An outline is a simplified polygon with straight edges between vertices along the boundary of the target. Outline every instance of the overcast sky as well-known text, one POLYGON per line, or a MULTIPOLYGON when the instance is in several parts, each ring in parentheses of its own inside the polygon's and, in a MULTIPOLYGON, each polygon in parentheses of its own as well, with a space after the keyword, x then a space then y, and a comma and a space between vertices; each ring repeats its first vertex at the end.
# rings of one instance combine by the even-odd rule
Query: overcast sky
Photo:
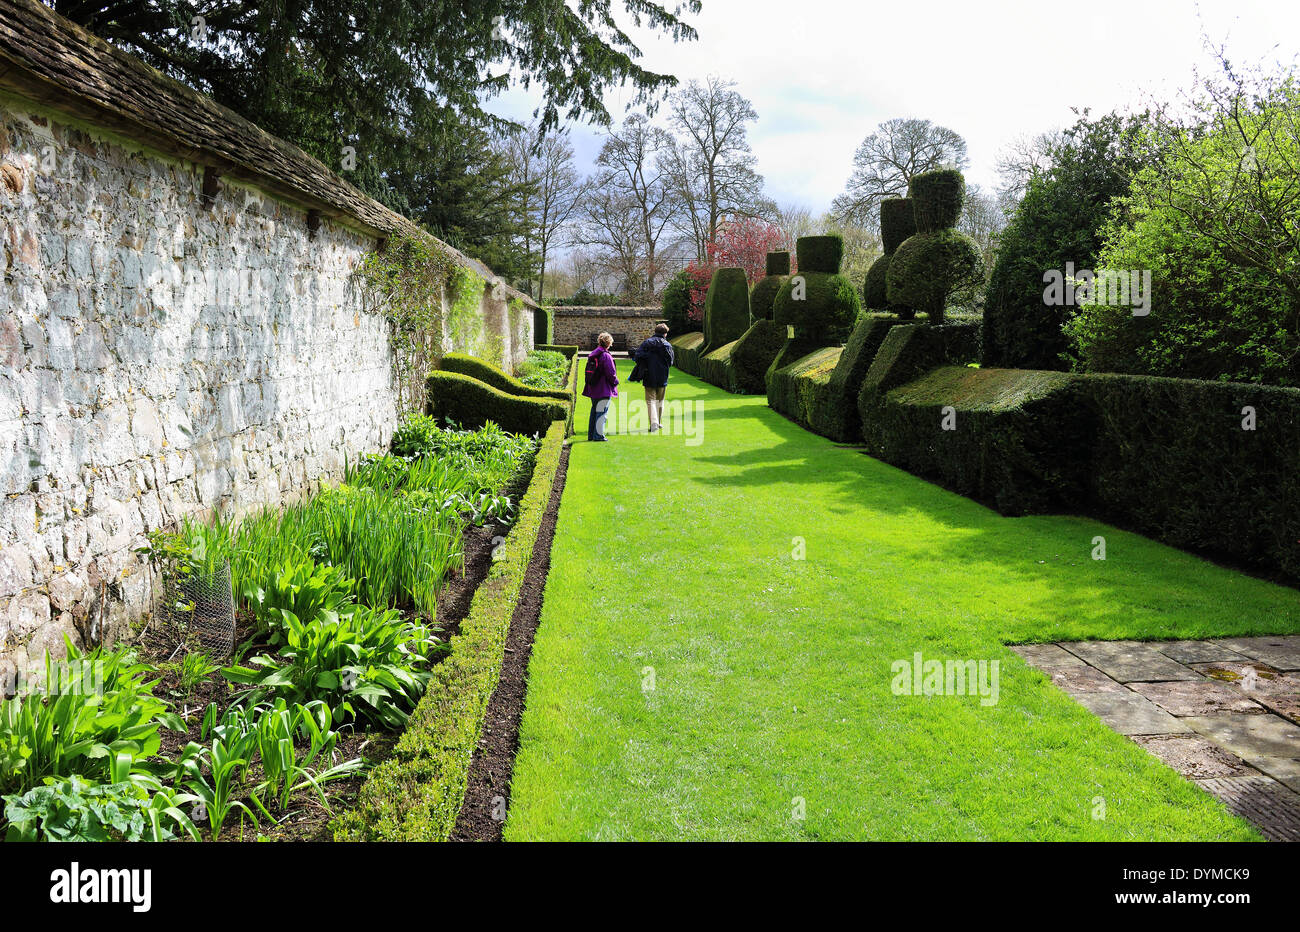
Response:
MULTIPOLYGON (((857 144, 880 122, 895 117, 923 117, 956 130, 967 139, 971 164, 967 180, 992 187, 996 155, 1012 139, 1072 124, 1071 107, 1091 107, 1096 114, 1141 103, 1147 93, 1167 100, 1191 84, 1194 67, 1213 67, 1203 47, 1202 32, 1226 46, 1234 62, 1293 61, 1300 50, 1300 4, 1292 0, 1092 0, 1088 3, 909 0, 882 3, 871 0, 704 0, 702 13, 688 19, 700 33, 698 41, 678 44, 633 29, 645 67, 687 80, 713 74, 734 80, 759 113, 749 135, 770 195, 780 204, 801 204, 821 213, 844 187, 857 144)), ((600 145, 600 129, 583 124, 572 129, 581 170, 588 171, 600 145)), ((534 105, 526 93, 514 90, 489 103, 491 109, 514 118, 527 119, 534 105)), ((606 105, 620 122, 632 93, 609 94, 606 105)))

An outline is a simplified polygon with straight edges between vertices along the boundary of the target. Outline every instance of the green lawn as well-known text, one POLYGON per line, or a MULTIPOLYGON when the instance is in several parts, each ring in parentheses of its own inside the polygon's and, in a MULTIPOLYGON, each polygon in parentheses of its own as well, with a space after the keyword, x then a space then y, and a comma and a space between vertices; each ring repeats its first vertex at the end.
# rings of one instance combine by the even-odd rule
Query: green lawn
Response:
POLYGON ((1300 594, 1222 568, 1102 523, 1071 517, 1009 518, 799 428, 768 409, 762 397, 736 397, 674 372, 668 397, 702 404, 702 443, 688 446, 680 436, 612 436, 607 444, 585 443, 586 401, 580 409, 530 679, 506 833, 507 839, 1138 839, 1253 839, 1255 830, 1127 739, 1115 734, 1007 648, 1005 643, 1090 638, 1184 638, 1300 631, 1300 594), (928 660, 1000 660, 1000 700, 990 707, 972 696, 895 696, 891 664, 919 652, 928 660), (1093 537, 1105 535, 1108 560, 1091 560, 1093 537), (806 559, 794 559, 798 536, 806 540, 806 559), (1094 818, 1096 797, 1105 799, 1105 820, 1094 818))

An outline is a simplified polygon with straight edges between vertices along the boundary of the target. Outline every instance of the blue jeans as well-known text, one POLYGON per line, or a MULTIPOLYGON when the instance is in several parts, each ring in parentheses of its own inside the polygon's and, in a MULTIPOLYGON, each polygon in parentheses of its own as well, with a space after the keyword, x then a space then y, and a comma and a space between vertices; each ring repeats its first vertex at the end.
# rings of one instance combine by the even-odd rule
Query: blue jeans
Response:
POLYGON ((589 420, 588 441, 605 440, 605 429, 607 416, 610 404, 610 398, 603 399, 593 399, 589 420))

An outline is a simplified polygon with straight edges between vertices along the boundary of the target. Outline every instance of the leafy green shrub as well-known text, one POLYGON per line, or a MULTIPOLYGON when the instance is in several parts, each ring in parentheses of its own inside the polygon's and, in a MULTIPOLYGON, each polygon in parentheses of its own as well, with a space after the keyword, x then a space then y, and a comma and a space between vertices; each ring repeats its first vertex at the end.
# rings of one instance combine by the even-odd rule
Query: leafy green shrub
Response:
POLYGON ((478 380, 506 394, 532 398, 552 398, 564 401, 569 400, 570 394, 562 388, 541 388, 528 385, 505 372, 497 366, 476 357, 459 353, 447 353, 441 359, 439 368, 446 372, 458 373, 478 380))
POLYGON ((781 285, 790 271, 790 252, 767 252, 766 259, 766 275, 753 286, 750 295, 750 303, 751 321, 772 318, 774 299, 781 285))
POLYGON ((725 267, 715 270, 705 301, 704 310, 704 328, 705 352, 709 352, 737 339, 749 325, 750 317, 748 283, 743 269, 725 267))
POLYGON ((912 203, 917 233, 930 233, 954 227, 960 218, 965 194, 965 181, 961 171, 954 169, 941 169, 914 175, 909 184, 909 197, 912 203))
POLYGON ((256 703, 265 699, 283 698, 292 702, 324 701, 332 710, 336 723, 355 718, 393 728, 400 728, 422 693, 429 676, 427 666, 438 645, 425 626, 404 619, 399 611, 373 609, 362 606, 351 608, 346 616, 327 612, 313 622, 303 622, 287 612, 280 613, 284 642, 277 655, 259 654, 250 659, 247 666, 233 665, 223 672, 231 682, 253 687, 240 701, 256 703))
POLYGON ((875 260, 868 270, 863 287, 863 305, 867 310, 884 311, 889 306, 887 292, 887 274, 890 258, 890 254, 884 254, 875 260))
POLYGON ((196 798, 167 789, 155 778, 137 773, 133 778, 110 784, 100 784, 76 775, 46 778, 43 784, 26 792, 3 797, 8 825, 5 842, 101 842, 168 841, 183 833, 198 840, 197 829, 182 807, 196 798))
POLYGON ((674 337, 670 342, 674 349, 674 365, 689 375, 700 376, 700 365, 701 351, 704 346, 704 335, 698 331, 674 337))
MULTIPOLYGON (((459 373, 439 370, 430 373, 427 378, 427 414, 437 419, 448 418, 466 427, 479 428, 491 421, 510 433, 529 434, 543 434, 553 420, 567 420, 570 408, 564 401, 543 397, 526 397, 501 391, 475 378, 459 373)), ((566 401, 571 397, 564 392, 566 401)))
POLYGON ((357 585, 355 580, 349 579, 339 567, 318 564, 309 557, 304 556, 296 560, 287 560, 271 568, 259 585, 250 579, 245 580, 241 597, 254 613, 260 633, 268 633, 281 628, 282 613, 287 612, 304 621, 313 621, 325 613, 345 611, 352 602, 357 585))
POLYGON ((861 304, 856 290, 847 278, 838 274, 819 272, 805 272, 801 256, 799 273, 785 280, 778 292, 773 305, 774 321, 780 327, 793 326, 796 339, 824 345, 840 342, 846 337, 861 311, 861 304))
POLYGON ((161 743, 159 729, 163 726, 184 731, 182 723, 152 691, 157 681, 146 680, 153 669, 138 662, 127 648, 82 652, 68 640, 66 663, 46 656, 44 692, 27 692, 0 702, 0 794, 23 794, 47 777, 63 777, 77 774, 93 781, 109 780, 123 759, 133 765, 157 754, 161 743))
POLYGON ((942 229, 931 232, 919 232, 905 241, 891 257, 887 269, 887 297, 890 304, 902 305, 928 314, 931 322, 941 324, 949 298, 961 290, 982 283, 982 258, 978 247, 970 237, 953 229, 942 229))
POLYGON ((692 290, 695 286, 695 280, 684 270, 679 270, 665 285, 662 292, 662 311, 664 319, 673 335, 684 335, 699 328, 700 322, 691 320, 690 313, 692 305, 692 290))
POLYGON ((554 311, 547 307, 535 307, 533 311, 533 340, 534 346, 550 344, 554 337, 554 311))
POLYGON ((1114 199, 1128 192, 1130 180, 1140 163, 1134 149, 1136 125, 1113 114, 1092 121, 1085 117, 1067 131, 1063 142, 1051 150, 1052 166, 1031 178, 1026 192, 1006 228, 1002 231, 984 302, 983 366, 1037 369, 1065 369, 1068 340, 1062 328, 1075 309, 1067 305, 1053 306, 1044 301, 1044 273, 1055 268, 1063 273, 1068 262, 1078 269, 1097 269, 1106 221, 1114 199))
POLYGON ((844 252, 843 237, 837 233, 824 235, 800 237, 796 243, 798 266, 800 273, 817 273, 834 274, 839 273, 844 252))
POLYGON ((730 361, 735 392, 751 394, 762 394, 766 392, 766 372, 781 350, 787 336, 786 329, 765 318, 758 318, 741 338, 731 346, 730 361))

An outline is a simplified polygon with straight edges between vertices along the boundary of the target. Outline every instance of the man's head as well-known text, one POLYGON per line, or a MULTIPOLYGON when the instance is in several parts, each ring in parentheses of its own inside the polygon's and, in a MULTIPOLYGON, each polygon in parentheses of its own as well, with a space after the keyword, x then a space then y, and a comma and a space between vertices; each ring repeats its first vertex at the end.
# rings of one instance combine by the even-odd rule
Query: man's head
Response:
POLYGON ((669 328, 667 324, 662 322, 657 324, 654 329, 654 335, 657 337, 666 337, 669 332, 669 328))
POLYGON ((599 345, 607 349, 609 349, 612 345, 613 340, 611 335, 607 332, 603 332, 598 335, 597 341, 599 345))

